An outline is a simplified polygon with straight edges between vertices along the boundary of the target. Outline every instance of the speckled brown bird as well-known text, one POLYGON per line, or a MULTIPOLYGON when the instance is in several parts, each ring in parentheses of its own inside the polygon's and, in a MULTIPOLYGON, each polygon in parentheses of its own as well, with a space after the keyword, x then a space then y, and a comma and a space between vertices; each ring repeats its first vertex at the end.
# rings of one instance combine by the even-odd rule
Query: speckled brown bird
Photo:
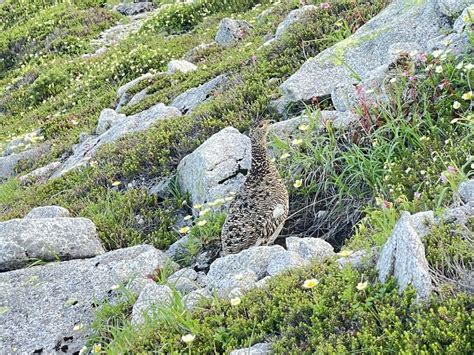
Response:
POLYGON ((221 237, 222 255, 237 253, 252 246, 269 245, 273 243, 281 231, 288 215, 289 206, 288 191, 280 177, 276 167, 267 154, 267 138, 270 121, 262 121, 255 126, 250 135, 251 140, 252 158, 251 168, 249 172, 245 183, 232 202, 229 208, 229 212, 223 227, 221 237))

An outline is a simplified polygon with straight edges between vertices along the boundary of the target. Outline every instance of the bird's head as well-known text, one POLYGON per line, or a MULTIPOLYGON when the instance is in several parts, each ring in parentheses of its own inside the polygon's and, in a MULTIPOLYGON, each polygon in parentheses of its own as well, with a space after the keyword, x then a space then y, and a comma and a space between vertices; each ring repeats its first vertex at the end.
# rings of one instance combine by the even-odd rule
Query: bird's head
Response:
POLYGON ((270 120, 264 120, 257 122, 252 128, 250 134, 252 141, 256 143, 265 144, 266 142, 267 136, 270 126, 274 121, 270 120))

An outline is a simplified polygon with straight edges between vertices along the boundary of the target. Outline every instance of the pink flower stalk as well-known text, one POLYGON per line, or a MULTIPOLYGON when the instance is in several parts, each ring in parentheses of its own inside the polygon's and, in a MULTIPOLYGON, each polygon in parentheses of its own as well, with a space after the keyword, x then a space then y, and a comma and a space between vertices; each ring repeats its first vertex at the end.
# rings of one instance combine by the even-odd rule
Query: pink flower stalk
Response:
POLYGON ((424 62, 423 63, 427 61, 427 57, 426 53, 418 53, 415 58, 416 58, 416 61, 420 62, 424 62))
POLYGON ((330 8, 331 7, 329 3, 325 2, 320 4, 320 9, 326 10, 330 8))
POLYGON ((414 198, 417 200, 419 200, 421 196, 421 193, 419 192, 415 192, 414 194, 414 198))
POLYGON ((257 57, 254 53, 254 55, 252 55, 251 59, 253 64, 255 64, 257 61, 257 57))
POLYGON ((456 168, 452 166, 448 166, 447 171, 452 174, 455 174, 457 172, 456 168))

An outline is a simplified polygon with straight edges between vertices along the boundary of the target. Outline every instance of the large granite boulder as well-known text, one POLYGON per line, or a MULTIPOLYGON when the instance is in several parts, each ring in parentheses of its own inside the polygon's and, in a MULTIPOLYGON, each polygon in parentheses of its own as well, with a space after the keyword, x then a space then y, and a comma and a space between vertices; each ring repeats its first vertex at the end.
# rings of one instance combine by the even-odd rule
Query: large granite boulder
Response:
POLYGON ((194 204, 201 204, 214 201, 219 198, 223 198, 231 191, 235 192, 239 190, 244 181, 251 164, 251 146, 250 139, 232 127, 228 127, 213 135, 192 153, 182 159, 177 170, 178 177, 181 188, 189 193, 194 204))
POLYGON ((236 20, 228 18, 225 18, 220 22, 218 31, 215 38, 215 42, 219 45, 224 47, 229 46, 241 40, 250 32, 251 28, 250 24, 248 22, 241 20, 236 20))
POLYGON ((277 105, 280 109, 290 102, 307 101, 315 97, 330 95, 339 86, 352 86, 362 80, 369 78, 375 69, 383 67, 387 70, 400 55, 389 49, 399 44, 410 43, 406 48, 418 48, 425 49, 429 39, 439 36, 449 26, 444 17, 440 15, 438 7, 438 0, 428 0, 424 1, 412 0, 395 0, 383 11, 362 27, 355 34, 327 49, 308 61, 293 75, 281 85, 283 96, 277 105))
POLYGON ((118 285, 130 283, 129 287, 138 294, 146 284, 153 282, 147 276, 153 274, 158 269, 165 267, 171 262, 165 254, 147 244, 106 253, 91 259, 67 261, 2 273, 0 273, 0 303, 1 307, 0 318, 0 347, 4 353, 55 353, 59 352, 76 353, 86 344, 87 337, 90 333, 89 327, 93 320, 96 307, 103 301, 113 302, 120 300, 123 295, 115 290, 118 285))
POLYGON ((118 114, 115 110, 109 109, 104 109, 100 114, 95 132, 98 136, 104 133, 120 120, 125 118, 126 116, 123 114, 118 114))
POLYGON ((21 268, 35 261, 50 261, 89 258, 104 253, 104 249, 98 239, 95 225, 89 219, 81 218, 57 217, 52 215, 52 210, 38 209, 33 211, 24 219, 15 219, 0 223, 0 271, 6 271, 21 268))
POLYGON ((99 148, 105 144, 114 142, 128 134, 147 130, 153 124, 159 120, 168 119, 182 115, 176 108, 166 106, 161 103, 159 103, 146 110, 131 116, 119 120, 101 135, 89 137, 83 142, 74 147, 74 152, 51 177, 57 177, 62 175, 71 170, 84 165, 94 156, 99 148))
POLYGON ((215 91, 225 85, 228 81, 227 76, 223 75, 219 75, 219 76, 197 87, 189 89, 175 98, 171 104, 172 107, 176 107, 178 109, 184 114, 190 113, 201 104, 206 101, 210 99, 215 91))
POLYGON ((396 279, 401 293, 408 285, 413 285, 417 293, 419 300, 427 300, 433 290, 428 261, 425 256, 425 249, 421 239, 430 232, 430 228, 435 222, 433 213, 430 211, 411 215, 407 212, 403 212, 391 235, 385 244, 380 254, 377 264, 379 278, 381 282, 385 282, 392 274, 396 279))
POLYGON ((458 193, 462 201, 466 203, 470 202, 474 202, 474 179, 472 179, 467 181, 460 183, 458 189, 458 193))

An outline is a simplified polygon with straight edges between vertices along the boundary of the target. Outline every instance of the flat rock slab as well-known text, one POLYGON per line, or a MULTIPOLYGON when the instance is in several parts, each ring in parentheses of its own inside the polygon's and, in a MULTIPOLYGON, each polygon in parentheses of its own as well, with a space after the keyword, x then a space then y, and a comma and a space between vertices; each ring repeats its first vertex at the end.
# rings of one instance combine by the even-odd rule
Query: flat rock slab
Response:
POLYGON ((16 219, 0 223, 0 271, 6 271, 21 268, 35 261, 50 261, 88 258, 103 254, 104 250, 97 236, 96 228, 91 220, 83 218, 70 218, 66 217, 54 218, 38 218, 30 217, 23 219, 16 219))
POLYGON ((226 47, 231 45, 241 40, 250 32, 251 28, 250 24, 248 22, 241 20, 236 20, 228 18, 225 18, 220 22, 218 31, 216 34, 215 41, 218 45, 226 47))
POLYGON ((355 34, 320 53, 314 58, 309 60, 293 75, 281 85, 283 95, 281 102, 286 103, 302 101, 307 101, 314 97, 319 97, 329 95, 339 86, 351 86, 358 83, 355 73, 362 79, 368 79, 374 70, 383 66, 387 68, 400 55, 392 49, 408 43, 412 45, 404 45, 400 47, 425 49, 428 40, 439 36, 448 23, 438 10, 438 0, 395 0, 383 11, 358 30, 355 34))
POLYGON ((96 307, 101 302, 107 300, 112 302, 120 297, 113 289, 116 285, 133 280, 132 291, 139 293, 145 285, 151 282, 146 276, 165 266, 170 260, 164 253, 148 245, 134 247, 113 251, 91 259, 61 262, 3 273, 0 273, 0 347, 4 353, 31 353, 41 350, 45 353, 65 352, 70 353, 78 352, 86 343, 86 337, 90 333, 89 326, 93 320, 96 307))
POLYGON ((174 117, 181 116, 180 111, 173 107, 169 107, 159 103, 146 110, 134 115, 121 119, 117 122, 101 135, 89 137, 83 142, 74 147, 74 152, 51 177, 59 177, 69 171, 84 165, 94 156, 99 148, 105 144, 114 142, 128 134, 147 130, 153 124, 159 120, 168 119, 174 117))
POLYGON ((176 107, 178 109, 184 114, 190 113, 201 104, 205 102, 210 99, 215 91, 225 85, 228 81, 227 77, 223 74, 197 87, 189 89, 175 98, 171 104, 172 107, 176 107))
POLYGON ((245 180, 246 174, 250 168, 251 164, 251 146, 250 139, 234 128, 228 127, 213 135, 192 153, 182 159, 177 170, 180 185, 183 190, 189 192, 193 203, 200 204, 214 201, 219 198, 223 198, 230 192, 234 192, 238 191, 245 180))

